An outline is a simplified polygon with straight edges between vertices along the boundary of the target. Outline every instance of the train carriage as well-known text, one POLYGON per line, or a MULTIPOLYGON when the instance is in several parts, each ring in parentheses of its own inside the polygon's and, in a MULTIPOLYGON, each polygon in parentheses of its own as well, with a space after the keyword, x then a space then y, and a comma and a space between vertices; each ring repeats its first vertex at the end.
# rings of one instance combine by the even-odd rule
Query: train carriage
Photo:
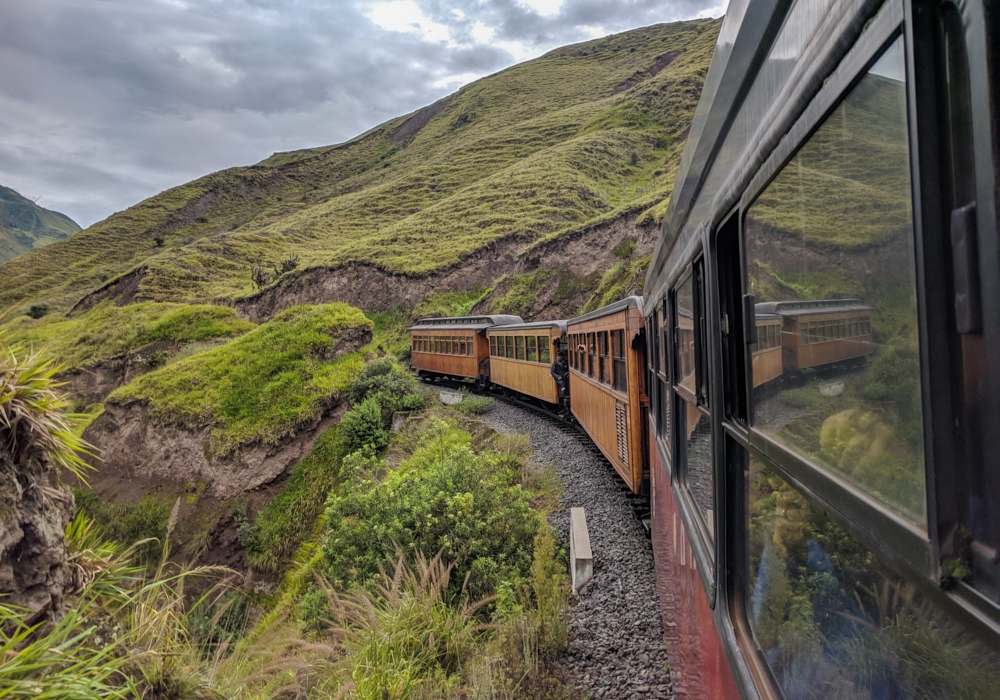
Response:
POLYGON ((521 317, 510 315, 490 315, 486 316, 475 316, 419 319, 408 331, 411 337, 411 366, 423 376, 434 376, 479 379, 481 375, 489 376, 489 343, 485 332, 493 326, 523 323, 521 317))
POLYGON ((645 425, 648 406, 644 387, 645 347, 642 337, 642 299, 634 296, 566 322, 570 364, 569 390, 573 415, 633 492, 645 492, 648 480, 645 455, 645 425))
POLYGON ((1000 421, 1000 353, 987 351, 1000 342, 1000 240, 997 215, 1000 13, 996 3, 979 0, 730 0, 644 286, 650 412, 648 423, 653 548, 673 686, 677 698, 997 698, 1000 679, 1000 468, 988 439, 1000 421), (803 372, 795 382, 778 381, 784 371, 803 372))
POLYGON ((546 321, 537 323, 508 324, 487 329, 490 359, 490 381, 500 386, 541 400, 551 404, 560 404, 559 390, 550 372, 550 368, 559 351, 565 347, 566 321, 546 321))
MULTIPOLYGON (((785 301, 755 304, 756 314, 776 315, 782 321, 781 330, 782 363, 785 371, 818 368, 852 361, 856 364, 874 353, 876 348, 872 341, 871 322, 872 307, 866 305, 859 299, 785 301)), ((770 342, 766 335, 769 328, 765 328, 765 342, 770 342)))

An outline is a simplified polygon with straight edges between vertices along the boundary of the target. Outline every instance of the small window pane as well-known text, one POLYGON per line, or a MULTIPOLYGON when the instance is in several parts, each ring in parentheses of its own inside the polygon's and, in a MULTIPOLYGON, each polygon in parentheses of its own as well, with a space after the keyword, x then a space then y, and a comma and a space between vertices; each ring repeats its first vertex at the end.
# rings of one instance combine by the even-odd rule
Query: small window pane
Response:
POLYGON ((515 358, 519 360, 525 360, 524 336, 517 336, 514 338, 515 342, 515 358))
POLYGON ((695 346, 693 278, 689 276, 676 293, 677 317, 677 383, 692 393, 696 393, 695 346))
POLYGON ((536 344, 537 340, 535 336, 526 336, 526 360, 533 362, 537 362, 537 346, 536 344))
POLYGON ((490 336, 490 352, 491 356, 497 356, 497 351, 496 336, 490 336))
POLYGON ((686 398, 682 398, 679 402, 681 409, 678 416, 680 423, 679 428, 683 429, 684 455, 683 482, 697 507, 710 536, 714 536, 713 502, 714 496, 714 483, 711 440, 711 421, 706 413, 686 398))
POLYGON ((926 524, 926 508, 914 248, 905 82, 900 66, 904 65, 902 38, 897 40, 771 182, 748 211, 745 228, 750 285, 760 312, 780 314, 789 322, 817 323, 820 342, 784 348, 783 371, 797 381, 767 381, 755 393, 754 416, 755 426, 823 468, 836 472, 893 510, 919 524, 926 524), (871 317, 871 337, 845 338, 846 316, 871 317))
POLYGON ((992 650, 934 607, 912 585, 892 574, 857 540, 813 507, 772 469, 753 457, 750 461, 747 616, 756 643, 786 700, 880 700, 888 698, 994 698, 1000 679, 1000 658, 992 650))
POLYGON ((549 338, 545 336, 537 336, 538 350, 538 355, 539 353, 538 361, 547 364, 551 362, 549 343, 549 338))
POLYGON ((513 336, 505 336, 505 341, 506 351, 505 356, 508 358, 514 358, 514 341, 513 336))

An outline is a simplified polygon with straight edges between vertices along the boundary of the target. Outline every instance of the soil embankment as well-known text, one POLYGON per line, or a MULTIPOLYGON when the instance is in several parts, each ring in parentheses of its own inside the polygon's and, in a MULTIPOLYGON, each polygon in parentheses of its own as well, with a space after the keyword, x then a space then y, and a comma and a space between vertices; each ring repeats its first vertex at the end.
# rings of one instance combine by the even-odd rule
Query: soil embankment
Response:
MULTIPOLYGON (((631 213, 610 221, 593 225, 534 245, 519 236, 493 242, 466 257, 460 262, 425 276, 411 275, 386 271, 368 263, 353 262, 340 265, 308 268, 285 278, 280 282, 255 294, 236 301, 235 308, 243 317, 256 322, 265 320, 285 309, 300 304, 318 304, 345 302, 366 311, 381 311, 400 304, 412 308, 429 295, 492 286, 499 279, 534 273, 540 270, 559 270, 577 283, 569 285, 549 284, 538 297, 526 318, 554 317, 574 312, 585 302, 603 272, 616 262, 615 249, 629 237, 636 241, 635 255, 643 255, 652 250, 659 228, 654 225, 637 226, 638 213, 631 213)), ((476 312, 484 312, 503 289, 502 285, 477 307, 476 312)))

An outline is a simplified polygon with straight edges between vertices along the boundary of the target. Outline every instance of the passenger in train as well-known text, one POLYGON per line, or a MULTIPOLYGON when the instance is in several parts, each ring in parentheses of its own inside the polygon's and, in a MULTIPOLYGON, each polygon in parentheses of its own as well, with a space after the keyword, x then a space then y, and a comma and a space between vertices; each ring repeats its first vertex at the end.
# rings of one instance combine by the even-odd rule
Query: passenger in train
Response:
POLYGON ((556 360, 551 364, 550 373, 556 383, 559 390, 560 398, 560 403, 564 414, 568 412, 568 379, 569 371, 567 351, 563 349, 558 352, 556 360))

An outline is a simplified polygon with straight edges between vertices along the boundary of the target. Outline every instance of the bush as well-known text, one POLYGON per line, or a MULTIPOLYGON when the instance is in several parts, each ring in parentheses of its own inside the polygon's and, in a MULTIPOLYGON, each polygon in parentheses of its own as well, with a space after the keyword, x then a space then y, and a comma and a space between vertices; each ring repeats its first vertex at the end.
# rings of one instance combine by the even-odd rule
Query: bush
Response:
POLYGON ((386 417, 399 408, 403 397, 417 393, 417 381, 391 357, 387 356, 367 362, 347 389, 347 397, 356 404, 370 397, 376 397, 386 417))
POLYGON ((399 410, 402 411, 413 411, 422 409, 424 406, 424 397, 417 393, 405 394, 400 401, 399 410))
POLYGON ((368 445, 378 451, 382 450, 388 445, 389 433, 385 427, 385 419, 379 403, 375 397, 369 397, 348 411, 341 420, 340 426, 346 449, 350 451, 356 451, 368 445))
POLYGON ((397 557, 397 548, 410 557, 418 552, 429 559, 440 552, 445 559, 456 563, 452 582, 458 586, 471 573, 470 592, 476 596, 489 594, 500 579, 527 578, 531 567, 533 542, 538 525, 538 515, 530 508, 531 494, 516 483, 520 476, 507 459, 494 453, 474 454, 470 447, 470 435, 438 420, 412 457, 379 481, 364 483, 341 481, 340 495, 331 499, 326 515, 329 531, 324 549, 327 574, 338 585, 367 584, 379 573, 379 569, 397 557))
POLYGON ((457 410, 468 415, 481 415, 491 410, 494 406, 494 400, 489 397, 482 396, 466 395, 457 406, 457 410))

